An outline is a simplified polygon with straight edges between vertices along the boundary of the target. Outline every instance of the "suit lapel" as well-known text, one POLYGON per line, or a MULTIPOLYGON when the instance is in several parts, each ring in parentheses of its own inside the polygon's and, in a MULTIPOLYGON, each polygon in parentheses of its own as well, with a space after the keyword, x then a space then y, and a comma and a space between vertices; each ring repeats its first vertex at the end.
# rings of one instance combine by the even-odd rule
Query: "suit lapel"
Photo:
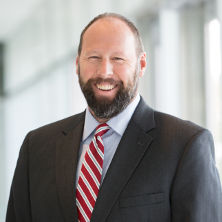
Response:
POLYGON ((78 123, 72 123, 73 126, 70 127, 70 129, 65 129, 62 136, 58 138, 56 148, 56 182, 58 193, 59 199, 64 215, 65 221, 77 221, 77 213, 75 205, 75 184, 76 172, 78 157, 78 153, 80 145, 80 142, 82 138, 82 134, 84 122, 84 114, 82 114, 80 120, 79 118, 78 123))
POLYGON ((121 192, 133 173, 140 162, 145 153, 149 150, 149 146, 153 139, 149 131, 155 126, 153 114, 152 110, 146 106, 142 99, 141 100, 122 138, 115 154, 105 177, 98 196, 94 210, 92 215, 91 222, 95 222, 99 221, 101 222, 105 221, 110 212, 112 207, 117 200, 121 192))

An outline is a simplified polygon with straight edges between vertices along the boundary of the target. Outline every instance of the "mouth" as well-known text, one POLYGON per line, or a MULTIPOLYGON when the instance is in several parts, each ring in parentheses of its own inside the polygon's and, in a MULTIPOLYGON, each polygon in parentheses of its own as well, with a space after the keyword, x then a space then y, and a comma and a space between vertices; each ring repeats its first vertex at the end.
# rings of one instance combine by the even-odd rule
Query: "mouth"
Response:
POLYGON ((105 98, 109 100, 110 100, 114 99, 118 91, 119 86, 117 82, 111 81, 99 81, 94 84, 93 85, 94 90, 94 94, 97 99, 105 98))
POLYGON ((96 86, 99 90, 106 91, 110 91, 116 87, 117 86, 112 84, 106 83, 97 83, 96 86))

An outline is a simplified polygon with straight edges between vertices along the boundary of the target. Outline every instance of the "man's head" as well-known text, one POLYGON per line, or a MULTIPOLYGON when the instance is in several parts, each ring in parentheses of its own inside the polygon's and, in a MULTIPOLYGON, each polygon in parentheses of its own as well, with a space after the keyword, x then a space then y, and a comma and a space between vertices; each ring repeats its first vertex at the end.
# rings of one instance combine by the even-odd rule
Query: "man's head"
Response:
POLYGON ((106 14, 108 13, 98 16, 89 23, 83 31, 81 35, 77 59, 76 58, 77 71, 81 88, 86 99, 91 112, 100 122, 105 121, 116 115, 120 112, 133 100, 137 93, 138 85, 138 79, 143 75, 146 65, 146 55, 143 51, 142 43, 138 32, 135 26, 125 18, 116 14, 106 14))

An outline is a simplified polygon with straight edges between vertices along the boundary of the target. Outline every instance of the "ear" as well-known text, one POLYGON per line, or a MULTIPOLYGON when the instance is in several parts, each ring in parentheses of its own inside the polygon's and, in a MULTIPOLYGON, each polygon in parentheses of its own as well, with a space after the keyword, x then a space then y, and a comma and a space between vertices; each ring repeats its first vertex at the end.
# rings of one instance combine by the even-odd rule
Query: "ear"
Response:
POLYGON ((142 77, 144 75, 147 63, 146 60, 146 53, 144 52, 142 53, 141 54, 139 59, 139 63, 140 69, 139 76, 142 77))
POLYGON ((76 73, 78 76, 79 72, 79 56, 77 56, 76 59, 76 73))

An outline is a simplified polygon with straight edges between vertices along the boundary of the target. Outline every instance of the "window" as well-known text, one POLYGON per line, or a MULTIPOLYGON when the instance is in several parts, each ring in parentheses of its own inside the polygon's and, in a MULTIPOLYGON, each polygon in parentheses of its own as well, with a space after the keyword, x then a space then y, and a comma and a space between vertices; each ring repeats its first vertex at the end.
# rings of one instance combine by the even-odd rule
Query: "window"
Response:
POLYGON ((206 25, 205 29, 206 47, 205 45, 206 51, 206 72, 205 76, 206 98, 206 122, 207 126, 212 132, 214 136, 215 142, 216 156, 217 164, 222 174, 222 114, 221 116, 222 110, 222 86, 221 59, 222 61, 221 52, 221 27, 220 23, 218 19, 211 19, 206 25))

